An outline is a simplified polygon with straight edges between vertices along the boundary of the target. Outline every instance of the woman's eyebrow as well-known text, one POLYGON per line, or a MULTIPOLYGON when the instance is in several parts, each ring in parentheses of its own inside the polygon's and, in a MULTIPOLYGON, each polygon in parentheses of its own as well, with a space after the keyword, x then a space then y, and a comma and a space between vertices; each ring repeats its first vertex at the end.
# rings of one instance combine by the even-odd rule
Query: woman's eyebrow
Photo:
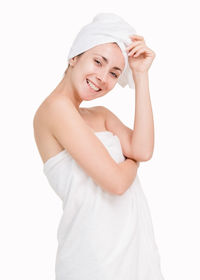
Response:
MULTIPOLYGON (((101 56, 106 63, 110 62, 109 61, 107 58, 97 53, 92 53, 100 56, 101 56)), ((122 72, 122 70, 118 67, 114 66, 116 67, 113 67, 114 69, 119 70, 122 72)))

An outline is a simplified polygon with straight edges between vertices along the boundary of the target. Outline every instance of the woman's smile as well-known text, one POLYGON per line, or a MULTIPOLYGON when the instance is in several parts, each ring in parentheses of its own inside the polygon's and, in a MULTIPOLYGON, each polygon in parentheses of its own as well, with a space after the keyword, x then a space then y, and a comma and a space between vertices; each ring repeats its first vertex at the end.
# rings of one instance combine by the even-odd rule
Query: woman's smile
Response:
POLYGON ((90 80, 86 79, 87 84, 90 89, 91 90, 93 91, 91 92, 97 92, 101 91, 101 89, 95 86, 90 80))

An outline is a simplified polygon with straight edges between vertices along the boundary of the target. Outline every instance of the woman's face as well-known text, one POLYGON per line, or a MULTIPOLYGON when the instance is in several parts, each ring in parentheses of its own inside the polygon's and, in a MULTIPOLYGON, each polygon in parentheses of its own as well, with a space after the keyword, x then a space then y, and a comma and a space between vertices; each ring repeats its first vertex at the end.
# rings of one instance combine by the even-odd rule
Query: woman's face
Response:
POLYGON ((83 53, 80 57, 76 57, 71 60, 72 72, 71 78, 73 83, 73 85, 82 100, 89 100, 97 98, 104 95, 114 88, 125 66, 124 58, 120 48, 117 44, 110 43, 106 43, 94 47, 83 53))

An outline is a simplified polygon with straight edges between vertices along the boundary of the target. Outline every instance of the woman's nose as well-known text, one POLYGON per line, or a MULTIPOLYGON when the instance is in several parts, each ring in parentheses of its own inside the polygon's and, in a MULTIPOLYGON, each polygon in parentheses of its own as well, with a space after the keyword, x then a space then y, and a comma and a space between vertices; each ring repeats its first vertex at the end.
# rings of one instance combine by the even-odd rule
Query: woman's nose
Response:
POLYGON ((97 76, 98 80, 99 80, 103 83, 106 83, 107 81, 107 73, 105 72, 101 72, 103 73, 99 73, 97 76))

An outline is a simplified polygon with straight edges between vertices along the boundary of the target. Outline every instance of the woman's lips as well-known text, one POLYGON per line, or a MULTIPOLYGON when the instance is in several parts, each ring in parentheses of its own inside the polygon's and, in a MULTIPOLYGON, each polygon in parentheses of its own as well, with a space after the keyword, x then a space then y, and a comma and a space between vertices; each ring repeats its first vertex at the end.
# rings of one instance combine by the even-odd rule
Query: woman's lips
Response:
MULTIPOLYGON (((93 92, 97 92, 101 91, 101 89, 97 90, 98 91, 94 90, 90 85, 89 86, 88 79, 86 79, 86 82, 88 86, 93 92)), ((89 81, 92 83, 90 80, 89 81)), ((95 86, 97 87, 96 84, 95 86)), ((94 83, 93 82, 93 84, 94 84, 94 83)))

